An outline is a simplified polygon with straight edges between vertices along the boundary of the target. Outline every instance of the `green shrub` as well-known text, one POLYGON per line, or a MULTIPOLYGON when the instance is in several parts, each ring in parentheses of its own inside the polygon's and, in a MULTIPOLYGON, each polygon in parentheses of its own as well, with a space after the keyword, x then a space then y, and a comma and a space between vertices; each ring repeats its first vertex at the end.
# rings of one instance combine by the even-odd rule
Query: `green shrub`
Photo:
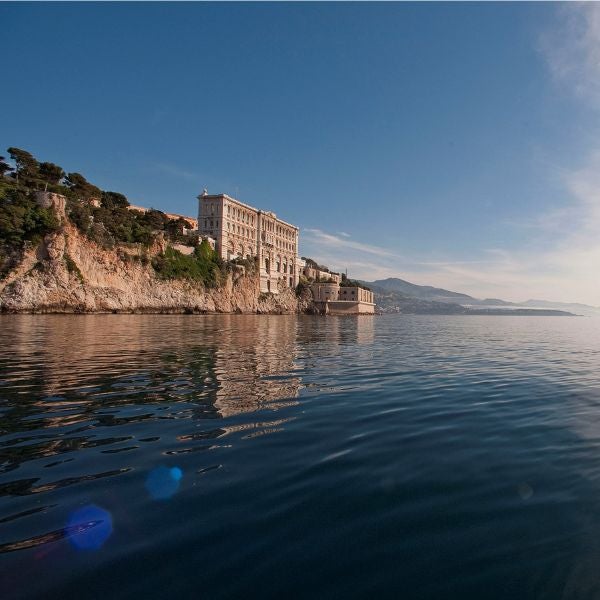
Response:
POLYGON ((21 248, 26 241, 36 244, 47 234, 57 230, 59 226, 59 222, 53 210, 41 207, 22 189, 16 186, 5 186, 0 189, 0 240, 12 249, 21 248))
POLYGON ((196 281, 200 282, 209 287, 215 286, 222 281, 222 274, 219 263, 215 258, 214 251, 211 256, 207 257, 200 246, 192 255, 187 256, 169 246, 165 252, 155 257, 152 261, 152 265, 158 276, 162 279, 172 280, 173 279, 183 279, 196 281))
POLYGON ((340 282, 340 286, 343 287, 359 287, 363 289, 371 291, 369 290, 371 289, 364 284, 358 281, 342 277, 342 281, 340 282))

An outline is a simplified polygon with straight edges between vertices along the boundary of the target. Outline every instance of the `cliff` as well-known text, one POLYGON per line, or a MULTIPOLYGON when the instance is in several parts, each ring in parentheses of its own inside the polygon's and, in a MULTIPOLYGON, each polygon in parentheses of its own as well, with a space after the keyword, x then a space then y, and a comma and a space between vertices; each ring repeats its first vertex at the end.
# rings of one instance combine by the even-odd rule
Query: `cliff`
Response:
POLYGON ((65 216, 64 205, 57 203, 53 206, 62 224, 58 231, 48 235, 36 246, 27 247, 13 258, 13 266, 0 281, 0 312, 53 313, 117 312, 196 313, 213 312, 262 313, 281 314, 311 311, 311 295, 298 300, 293 289, 283 289, 276 295, 259 293, 258 276, 246 274, 241 266, 226 275, 223 284, 217 288, 206 288, 199 282, 188 280, 165 280, 158 277, 151 264, 151 259, 165 249, 165 242, 159 238, 149 249, 137 244, 120 245, 108 251, 81 233, 65 216))

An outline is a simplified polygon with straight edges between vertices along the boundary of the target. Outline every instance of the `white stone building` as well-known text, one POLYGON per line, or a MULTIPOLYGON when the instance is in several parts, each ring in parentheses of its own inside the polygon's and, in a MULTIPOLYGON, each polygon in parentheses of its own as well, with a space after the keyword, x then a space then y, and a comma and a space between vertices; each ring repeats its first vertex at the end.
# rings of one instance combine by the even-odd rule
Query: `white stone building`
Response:
POLYGON ((277 218, 273 212, 260 210, 239 201, 225 194, 210 194, 205 190, 199 197, 198 228, 200 236, 214 238, 216 250, 223 259, 230 260, 237 258, 253 258, 258 257, 260 269, 260 291, 277 293, 280 285, 295 287, 298 282, 298 251, 299 231, 297 227, 277 218))
POLYGON ((311 284, 311 289, 315 303, 317 303, 326 314, 338 315, 347 314, 373 314, 375 311, 374 295, 372 291, 358 286, 342 286, 337 282, 332 280, 327 282, 315 282, 311 284))

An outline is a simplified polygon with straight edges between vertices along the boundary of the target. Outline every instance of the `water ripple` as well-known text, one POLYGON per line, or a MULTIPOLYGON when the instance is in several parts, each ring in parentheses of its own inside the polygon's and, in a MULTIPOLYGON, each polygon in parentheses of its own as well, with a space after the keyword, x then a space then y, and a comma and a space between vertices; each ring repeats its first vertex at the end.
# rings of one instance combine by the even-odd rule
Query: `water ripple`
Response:
POLYGON ((167 588, 171 595, 234 598, 259 589, 262 596, 334 597, 399 596, 406 598, 599 598, 597 564, 600 548, 600 320, 510 317, 433 317, 329 318, 225 315, 213 316, 1 316, 0 321, 0 544, 3 597, 61 598, 77 589, 80 597, 93 597, 97 588, 110 597, 158 597, 167 588), (110 517, 110 536, 99 546, 79 547, 72 542, 108 532, 106 520, 78 516, 91 504, 110 517))

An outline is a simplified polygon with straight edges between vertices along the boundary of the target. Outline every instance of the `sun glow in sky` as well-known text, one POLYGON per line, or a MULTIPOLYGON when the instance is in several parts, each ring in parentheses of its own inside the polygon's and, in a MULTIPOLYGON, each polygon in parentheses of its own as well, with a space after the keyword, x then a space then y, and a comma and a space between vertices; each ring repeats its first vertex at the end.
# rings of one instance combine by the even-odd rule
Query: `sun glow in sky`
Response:
POLYGON ((125 192, 133 203, 194 215, 199 190, 228 193, 249 204, 270 210, 301 228, 301 253, 365 280, 393 276, 485 297, 519 301, 531 298, 600 303, 600 4, 450 4, 338 4, 162 4, 29 4, 0 4, 0 30, 5 59, 0 144, 28 149, 39 159, 56 162, 69 171, 78 171, 103 189, 125 192))

